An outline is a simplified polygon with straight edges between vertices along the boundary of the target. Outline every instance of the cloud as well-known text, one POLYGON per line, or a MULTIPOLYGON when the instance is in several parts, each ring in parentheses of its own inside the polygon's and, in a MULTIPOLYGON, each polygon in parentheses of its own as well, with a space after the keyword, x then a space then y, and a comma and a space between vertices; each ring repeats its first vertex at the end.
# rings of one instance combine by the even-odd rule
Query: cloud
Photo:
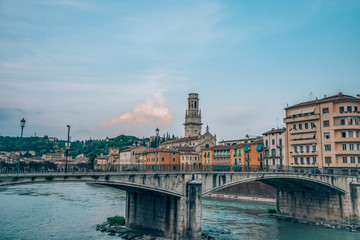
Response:
POLYGON ((151 126, 155 126, 156 124, 169 125, 171 124, 173 119, 173 115, 169 109, 166 104, 166 100, 161 93, 157 93, 153 98, 149 98, 143 103, 138 104, 136 108, 131 112, 126 113, 121 115, 117 118, 112 119, 109 123, 103 122, 102 121, 101 126, 106 127, 111 127, 115 125, 123 123, 132 125, 136 127, 141 126, 147 125, 151 126))

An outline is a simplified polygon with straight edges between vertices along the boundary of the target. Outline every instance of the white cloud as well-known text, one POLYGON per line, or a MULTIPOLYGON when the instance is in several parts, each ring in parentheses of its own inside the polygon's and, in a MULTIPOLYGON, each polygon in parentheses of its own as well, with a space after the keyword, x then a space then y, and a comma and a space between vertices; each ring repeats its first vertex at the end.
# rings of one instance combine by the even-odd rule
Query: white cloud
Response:
POLYGON ((104 122, 100 124, 104 127, 111 127, 118 124, 124 123, 132 125, 136 127, 141 126, 148 125, 153 127, 157 124, 167 125, 171 124, 173 119, 173 115, 169 109, 166 104, 166 100, 161 93, 157 93, 153 98, 149 98, 143 103, 138 104, 136 108, 131 112, 126 113, 121 115, 117 118, 112 119, 109 123, 104 122))

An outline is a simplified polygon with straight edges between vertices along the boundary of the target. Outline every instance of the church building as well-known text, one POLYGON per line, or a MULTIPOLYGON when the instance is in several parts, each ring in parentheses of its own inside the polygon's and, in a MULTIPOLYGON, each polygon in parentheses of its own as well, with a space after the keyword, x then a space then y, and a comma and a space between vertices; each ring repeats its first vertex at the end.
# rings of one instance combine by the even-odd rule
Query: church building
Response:
POLYGON ((180 147, 192 147, 197 154, 202 149, 217 145, 216 144, 216 135, 212 135, 209 131, 209 126, 206 127, 206 132, 202 135, 202 130, 201 111, 199 107, 199 99, 197 93, 190 93, 188 99, 188 109, 186 110, 184 127, 185 125, 185 137, 183 138, 173 140, 169 140, 160 144, 160 147, 164 148, 173 149, 177 149, 180 147))

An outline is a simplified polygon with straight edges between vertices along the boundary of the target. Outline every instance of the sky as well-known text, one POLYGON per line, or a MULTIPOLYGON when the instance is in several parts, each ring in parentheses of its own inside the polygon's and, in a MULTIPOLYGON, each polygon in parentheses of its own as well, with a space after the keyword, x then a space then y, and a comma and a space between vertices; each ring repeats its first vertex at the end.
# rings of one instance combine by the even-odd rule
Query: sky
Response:
POLYGON ((341 93, 354 96, 360 92, 360 0, 265 1, 257 0, 221 0, 148 1, 136 0, 132 1, 52 0, 0 0, 0 136, 20 136, 20 119, 25 118, 24 136, 45 135, 67 139, 67 124, 71 125, 71 140, 111 138, 123 134, 141 137, 147 137, 155 134, 155 129, 159 127, 161 135, 167 132, 180 137, 184 136, 184 124, 188 93, 199 93, 204 133, 206 124, 219 141, 244 138, 246 134, 257 136, 273 128, 284 126, 285 106, 341 93))

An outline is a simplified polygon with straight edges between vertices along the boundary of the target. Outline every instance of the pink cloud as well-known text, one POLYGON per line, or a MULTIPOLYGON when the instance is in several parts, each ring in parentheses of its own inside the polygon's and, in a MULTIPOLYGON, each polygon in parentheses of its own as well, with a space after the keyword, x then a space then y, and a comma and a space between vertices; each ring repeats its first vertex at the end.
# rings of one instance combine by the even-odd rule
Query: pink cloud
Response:
POLYGON ((112 119, 110 122, 102 122, 100 126, 107 127, 111 127, 117 124, 123 123, 130 124, 136 126, 142 126, 147 125, 154 126, 157 124, 168 125, 172 123, 173 115, 169 109, 166 104, 166 100, 161 93, 157 93, 153 98, 149 98, 143 103, 138 104, 136 108, 131 112, 126 113, 121 115, 117 118, 112 119))

